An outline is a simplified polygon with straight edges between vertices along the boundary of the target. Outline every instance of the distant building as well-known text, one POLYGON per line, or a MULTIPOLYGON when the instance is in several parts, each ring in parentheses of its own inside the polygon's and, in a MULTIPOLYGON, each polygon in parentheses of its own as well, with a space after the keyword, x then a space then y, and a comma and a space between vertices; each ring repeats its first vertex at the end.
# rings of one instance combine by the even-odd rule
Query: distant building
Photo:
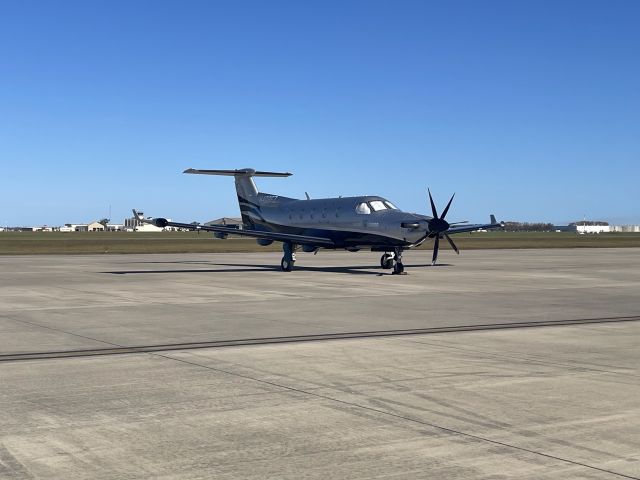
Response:
POLYGON ((627 233, 639 233, 640 231, 640 225, 618 225, 616 226, 610 226, 610 232, 627 233))
POLYGON ((582 225, 571 224, 567 225, 554 226, 555 232, 569 232, 583 234, 593 234, 606 233, 610 232, 612 227, 608 225, 582 225))
POLYGON ((127 228, 126 226, 125 229, 126 231, 147 232, 160 232, 164 231, 164 229, 150 224, 139 224, 141 225, 127 228))
POLYGON ((599 224, 590 224, 584 225, 572 223, 572 224, 561 226, 563 225, 554 226, 555 232, 570 232, 582 234, 616 233, 640 233, 640 225, 612 225, 604 224, 604 222, 599 222, 599 224))
POLYGON ((87 225, 87 230, 91 232, 101 231, 105 231, 105 226, 99 222, 95 221, 87 225))
MULTIPOLYGON (((133 232, 131 231, 151 232, 174 231, 180 231, 181 229, 174 227, 169 227, 161 228, 151 224, 141 222, 135 217, 131 217, 124 219, 123 228, 126 231, 133 232)), ((139 212, 140 216, 144 217, 144 212, 139 212)), ((166 220, 171 221, 171 218, 166 220)))
MULTIPOLYGON (((128 217, 130 218, 125 218, 123 223, 125 231, 136 231, 155 232, 159 232, 163 231, 163 229, 150 224, 143 223, 135 217, 128 217)), ((143 212, 139 212, 141 217, 145 216, 143 212)))
POLYGON ((611 230, 609 225, 576 225, 576 229, 577 233, 592 234, 607 233, 611 230))
POLYGON ((81 232, 88 231, 88 225, 86 224, 74 224, 68 223, 61 227, 60 227, 59 231, 64 232, 81 232))

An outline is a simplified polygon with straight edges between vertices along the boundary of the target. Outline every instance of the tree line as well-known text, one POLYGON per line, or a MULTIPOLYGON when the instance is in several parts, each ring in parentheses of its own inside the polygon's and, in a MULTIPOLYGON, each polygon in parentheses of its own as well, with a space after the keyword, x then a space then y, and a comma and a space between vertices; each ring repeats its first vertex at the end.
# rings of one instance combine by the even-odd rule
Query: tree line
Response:
POLYGON ((554 231, 555 229, 554 225, 550 223, 538 222, 527 222, 506 221, 504 224, 504 230, 512 232, 539 232, 554 231))
MULTIPOLYGON (((504 230, 514 232, 542 232, 553 231, 557 228, 552 223, 542 222, 528 222, 508 221, 504 223, 504 230)), ((569 226, 606 226, 610 223, 603 221, 582 220, 570 223, 569 226)))
POLYGON ((573 222, 568 225, 585 226, 608 226, 609 224, 608 222, 604 221, 599 221, 583 220, 581 221, 573 222))

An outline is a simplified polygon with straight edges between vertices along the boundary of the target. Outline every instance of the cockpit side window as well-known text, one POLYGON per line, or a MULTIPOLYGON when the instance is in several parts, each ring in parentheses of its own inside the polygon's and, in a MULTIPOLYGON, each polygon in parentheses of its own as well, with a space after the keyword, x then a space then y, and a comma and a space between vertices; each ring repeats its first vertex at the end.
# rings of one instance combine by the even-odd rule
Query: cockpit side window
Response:
POLYGON ((386 206, 390 209, 397 210, 398 208, 392 203, 387 200, 384 201, 384 202, 386 206))
POLYGON ((371 201, 370 204, 371 207, 375 212, 387 209, 387 208, 383 202, 381 201, 371 201))
POLYGON ((356 213, 361 214, 370 214, 371 210, 369 206, 366 202, 362 202, 356 206, 356 213))

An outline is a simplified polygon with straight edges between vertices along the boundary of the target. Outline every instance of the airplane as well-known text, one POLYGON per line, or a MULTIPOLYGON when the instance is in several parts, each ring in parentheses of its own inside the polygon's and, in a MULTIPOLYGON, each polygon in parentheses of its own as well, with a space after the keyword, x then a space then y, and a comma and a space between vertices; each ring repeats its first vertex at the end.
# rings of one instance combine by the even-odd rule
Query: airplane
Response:
POLYGON ((264 246, 271 245, 274 241, 283 243, 283 255, 280 266, 283 272, 292 272, 296 259, 296 251, 300 248, 305 252, 316 253, 321 249, 343 249, 354 252, 363 249, 383 253, 379 264, 384 269, 393 269, 393 274, 404 274, 403 251, 419 246, 430 238, 434 239, 432 266, 437 262, 440 239, 446 239, 454 251, 459 255, 459 250, 449 235, 483 229, 494 229, 504 227, 491 215, 489 224, 469 224, 468 221, 449 223, 445 220, 455 194, 451 198, 442 213, 438 214, 431 192, 428 190, 432 216, 405 212, 383 197, 375 196, 366 196, 311 199, 307 193, 305 199, 297 199, 259 192, 254 181, 253 177, 290 177, 292 173, 259 171, 249 168, 230 170, 205 170, 189 168, 183 172, 189 174, 233 176, 244 228, 240 229, 217 225, 202 225, 169 221, 165 218, 144 218, 134 208, 133 213, 138 221, 162 228, 169 226, 184 229, 213 232, 217 238, 227 238, 229 234, 256 238, 258 244, 264 246))

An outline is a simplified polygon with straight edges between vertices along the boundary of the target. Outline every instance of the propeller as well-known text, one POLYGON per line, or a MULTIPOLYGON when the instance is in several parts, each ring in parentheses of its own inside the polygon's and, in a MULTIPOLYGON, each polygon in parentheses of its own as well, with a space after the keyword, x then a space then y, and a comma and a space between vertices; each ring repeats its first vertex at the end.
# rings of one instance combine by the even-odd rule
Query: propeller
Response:
POLYGON ((451 238, 446 232, 449 229, 450 225, 445 219, 456 193, 454 193, 440 216, 438 214, 433 198, 429 189, 428 188, 429 199, 433 217, 433 218, 427 221, 428 225, 429 237, 435 237, 433 254, 432 259, 432 265, 435 265, 437 260, 439 249, 439 241, 441 238, 445 238, 456 253, 459 254, 459 250, 451 238))

